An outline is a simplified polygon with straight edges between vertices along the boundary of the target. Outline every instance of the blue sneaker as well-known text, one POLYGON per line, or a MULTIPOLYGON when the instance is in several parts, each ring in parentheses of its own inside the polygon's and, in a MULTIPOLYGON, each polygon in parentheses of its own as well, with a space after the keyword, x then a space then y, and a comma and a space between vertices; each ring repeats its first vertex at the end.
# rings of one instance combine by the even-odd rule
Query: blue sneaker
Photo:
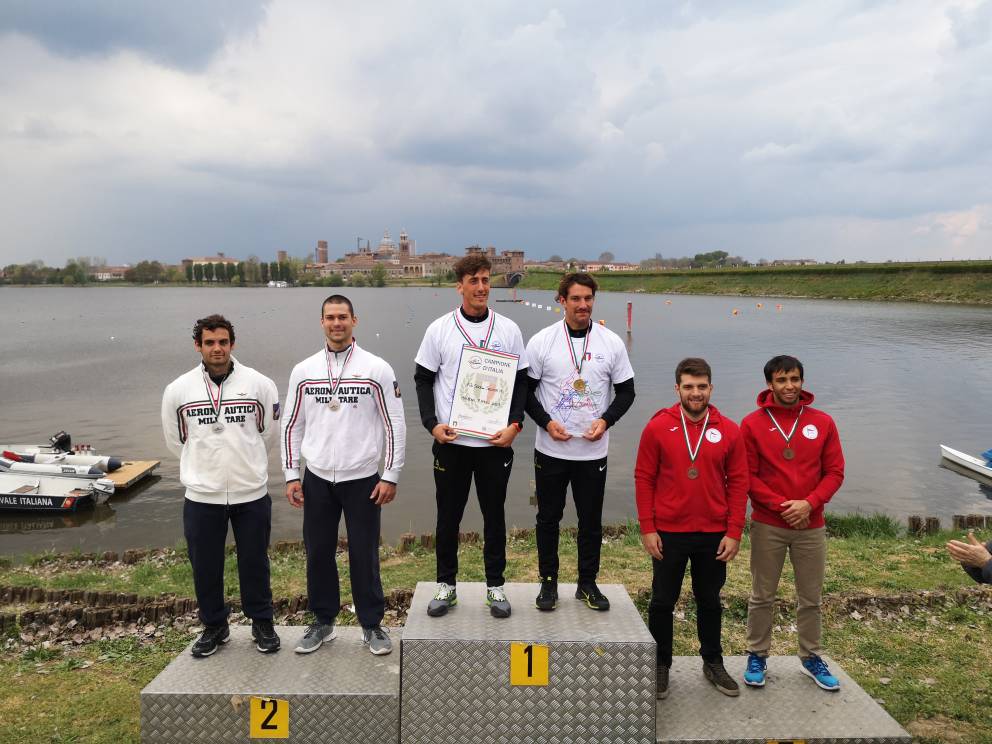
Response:
POLYGON ((840 686, 839 680, 831 674, 827 665, 818 655, 812 653, 809 657, 802 659, 802 664, 803 672, 812 678, 820 688, 830 691, 838 691, 840 686))
POLYGON ((746 668, 744 675, 745 684, 751 687, 761 687, 765 686, 766 680, 766 659, 754 653, 748 653, 746 668))

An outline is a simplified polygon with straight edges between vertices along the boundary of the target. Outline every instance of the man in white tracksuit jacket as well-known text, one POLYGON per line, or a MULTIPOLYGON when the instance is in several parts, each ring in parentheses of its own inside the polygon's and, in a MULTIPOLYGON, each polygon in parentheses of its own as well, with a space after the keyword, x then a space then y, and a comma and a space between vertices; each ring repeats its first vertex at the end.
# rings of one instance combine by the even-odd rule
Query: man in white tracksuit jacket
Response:
POLYGON ((167 447, 180 458, 180 480, 186 488, 183 513, 184 533, 192 566, 199 617, 205 629, 192 648, 193 656, 209 656, 230 639, 223 585, 226 536, 230 520, 236 542, 242 609, 253 621, 252 632, 259 652, 275 652, 281 644, 274 630, 268 554, 271 520, 271 500, 267 491, 268 451, 278 433, 279 404, 276 386, 269 378, 231 357, 235 339, 233 325, 221 315, 212 315, 195 322, 193 342, 203 362, 168 385, 162 398, 161 419, 167 447))
POLYGON ((392 649, 388 635, 381 626, 385 605, 379 569, 379 545, 381 506, 395 499, 396 486, 404 461, 406 429, 399 387, 390 364, 358 346, 351 332, 357 322, 351 301, 341 295, 332 295, 322 303, 321 323, 326 339, 320 351, 295 366, 291 374, 281 438, 282 458, 287 484, 287 498, 294 507, 303 507, 309 608, 316 617, 295 648, 297 653, 310 653, 335 636, 333 627, 340 605, 339 579, 335 560, 338 526, 343 512, 347 531, 351 585, 357 616, 363 630, 363 641, 374 655, 388 654, 392 649), (380 457, 384 460, 381 479, 378 472, 380 457), (301 482, 301 458, 307 465, 301 482))

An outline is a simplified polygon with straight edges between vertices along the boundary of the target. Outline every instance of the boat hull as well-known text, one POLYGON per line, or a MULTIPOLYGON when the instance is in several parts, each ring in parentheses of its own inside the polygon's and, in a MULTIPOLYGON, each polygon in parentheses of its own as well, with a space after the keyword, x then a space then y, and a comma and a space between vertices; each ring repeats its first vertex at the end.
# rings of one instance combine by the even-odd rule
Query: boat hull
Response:
POLYGON ((987 478, 992 478, 992 468, 985 464, 983 460, 968 454, 940 444, 941 456, 967 469, 972 472, 985 476, 987 478))

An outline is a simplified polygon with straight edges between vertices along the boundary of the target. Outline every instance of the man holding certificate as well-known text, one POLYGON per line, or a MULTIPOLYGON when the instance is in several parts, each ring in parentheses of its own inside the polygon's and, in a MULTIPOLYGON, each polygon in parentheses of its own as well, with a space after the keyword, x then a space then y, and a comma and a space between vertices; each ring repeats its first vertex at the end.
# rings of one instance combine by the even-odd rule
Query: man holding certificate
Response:
POLYGON ((536 528, 541 588, 535 604, 539 610, 554 610, 557 603, 559 524, 563 514, 567 489, 570 484, 578 518, 578 584, 575 596, 594 610, 609 610, 609 600, 599 591, 596 581, 599 568, 602 537, 602 514, 606 477, 609 436, 607 430, 623 416, 634 401, 634 375, 623 341, 607 327, 593 324, 591 318, 597 284, 588 273, 571 273, 562 278, 558 290, 558 301, 564 306, 565 318, 537 333, 527 344, 529 387, 526 410, 538 426, 534 458, 538 509, 536 528), (611 385, 616 394, 610 403, 611 385))
POLYGON ((438 588, 427 609, 430 616, 441 616, 458 603, 456 590, 458 534, 473 476, 483 518, 484 558, 487 588, 486 602, 493 617, 508 618, 511 610, 503 589, 506 535, 504 504, 513 459, 512 442, 522 426, 527 385, 525 349, 518 325, 488 308, 491 264, 484 254, 476 253, 461 258, 453 267, 457 280, 456 288, 462 300, 460 307, 441 316, 428 327, 416 357, 415 380, 422 423, 435 439, 433 447, 437 510, 435 538, 438 588))

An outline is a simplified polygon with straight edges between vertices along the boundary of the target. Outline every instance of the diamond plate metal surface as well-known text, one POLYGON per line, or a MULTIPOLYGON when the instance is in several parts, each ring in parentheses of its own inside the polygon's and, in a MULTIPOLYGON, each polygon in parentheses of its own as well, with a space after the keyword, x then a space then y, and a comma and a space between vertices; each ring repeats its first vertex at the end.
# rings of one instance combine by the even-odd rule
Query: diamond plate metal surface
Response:
POLYGON ((415 593, 403 638, 401 742, 407 743, 482 742, 489 744, 529 741, 552 742, 653 742, 655 738, 655 644, 623 586, 617 585, 600 586, 613 605, 609 612, 595 612, 573 598, 575 585, 559 585, 559 609, 547 614, 533 608, 538 584, 507 584, 505 589, 514 613, 506 620, 493 619, 484 603, 485 585, 477 583, 458 584, 459 605, 442 618, 428 618, 425 609, 436 585, 421 582, 415 593), (509 646, 511 641, 539 642, 549 645, 549 683, 547 687, 514 687, 509 684, 509 646))
POLYGON ((802 740, 809 744, 909 744, 913 738, 833 660, 827 658, 832 673, 841 681, 839 692, 824 691, 802 672, 799 659, 793 655, 768 657, 768 677, 766 687, 757 689, 747 688, 742 682, 747 657, 725 657, 725 667, 742 688, 738 698, 729 698, 717 691, 702 675, 702 661, 697 657, 676 657, 671 668, 669 698, 657 702, 657 743, 702 742, 709 744, 763 744, 769 740, 789 741, 802 740))
POLYGON ((512 608, 511 617, 497 620, 491 617, 485 602, 485 584, 474 582, 458 583, 458 605, 441 618, 427 617, 426 608, 436 589, 435 583, 418 582, 402 636, 406 640, 536 640, 541 638, 585 642, 608 640, 654 644, 653 639, 623 585, 605 583, 599 587, 611 602, 611 611, 600 612, 589 609, 584 603, 574 598, 576 584, 560 584, 558 607, 554 612, 542 612, 535 609, 535 600, 540 588, 539 584, 512 583, 504 586, 512 608))
POLYGON ((290 741, 303 744, 333 742, 371 744, 395 744, 399 736, 400 631, 391 631, 395 651, 387 656, 373 656, 361 642, 361 628, 337 628, 337 638, 310 655, 296 655, 292 650, 305 628, 301 627, 277 626, 283 646, 277 654, 260 654, 254 647, 248 626, 231 627, 231 641, 211 657, 194 659, 187 648, 141 692, 141 741, 146 744, 166 744, 250 742, 248 697, 256 695, 287 699, 290 705, 290 741))

